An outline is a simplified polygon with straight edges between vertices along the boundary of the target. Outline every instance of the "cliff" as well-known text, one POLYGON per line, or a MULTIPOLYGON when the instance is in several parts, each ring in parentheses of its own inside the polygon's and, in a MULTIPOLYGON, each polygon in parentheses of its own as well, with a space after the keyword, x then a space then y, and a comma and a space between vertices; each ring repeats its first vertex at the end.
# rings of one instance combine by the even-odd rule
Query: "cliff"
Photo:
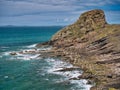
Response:
POLYGON ((53 47, 54 52, 55 50, 56 55, 61 56, 66 60, 70 62, 75 65, 80 66, 84 71, 83 75, 80 78, 90 79, 88 80, 93 81, 97 84, 90 90, 120 90, 120 25, 111 25, 107 23, 105 19, 105 15, 103 11, 101 10, 93 10, 91 11, 86 12, 82 14, 81 14, 80 18, 73 24, 66 27, 61 30, 54 35, 51 40, 50 43, 53 47))

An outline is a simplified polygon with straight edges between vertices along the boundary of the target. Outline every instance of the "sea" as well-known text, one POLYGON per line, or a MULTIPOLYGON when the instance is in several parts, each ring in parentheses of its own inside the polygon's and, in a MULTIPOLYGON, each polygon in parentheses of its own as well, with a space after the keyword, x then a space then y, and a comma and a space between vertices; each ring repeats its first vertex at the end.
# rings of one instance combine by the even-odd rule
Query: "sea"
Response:
POLYGON ((81 79, 82 80, 74 79, 70 79, 72 78, 76 78, 83 73, 83 71, 79 69, 70 71, 61 72, 60 69, 67 68, 76 67, 69 63, 64 61, 59 58, 50 58, 52 57, 41 58, 40 53, 24 53, 27 52, 34 52, 42 50, 49 50, 52 48, 51 46, 38 48, 35 46, 39 43, 42 43, 50 40, 52 36, 53 35, 59 30, 64 27, 60 26, 53 26, 29 27, 11 27, 7 26, 5 27, 0 27, 0 90, 90 90, 91 85, 87 84, 87 80, 81 79))

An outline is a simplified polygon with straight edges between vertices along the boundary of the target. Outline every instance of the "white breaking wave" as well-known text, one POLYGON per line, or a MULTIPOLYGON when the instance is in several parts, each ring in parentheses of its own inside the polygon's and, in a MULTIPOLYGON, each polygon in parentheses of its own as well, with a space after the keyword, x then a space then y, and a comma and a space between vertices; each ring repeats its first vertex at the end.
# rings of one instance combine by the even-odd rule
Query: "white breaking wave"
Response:
POLYGON ((9 59, 12 60, 32 60, 41 59, 39 56, 40 54, 33 55, 27 54, 20 54, 13 56, 9 59))
MULTIPOLYGON (((71 83, 77 85, 75 86, 77 89, 77 90, 87 90, 91 90, 89 89, 93 86, 92 85, 88 85, 87 83, 88 81, 84 79, 80 80, 70 80, 71 83), (81 86, 85 88, 82 89, 79 89, 81 86)), ((74 89, 74 87, 71 89, 74 90, 76 90, 76 89, 74 89)))
MULTIPOLYGON (((3 52, 3 56, 7 56, 10 55, 11 51, 7 51, 9 52, 3 52)), ((13 52, 13 51, 12 50, 12 52, 13 52)))
POLYGON ((39 55, 40 56, 41 55, 37 52, 40 52, 38 50, 34 49, 25 49, 27 50, 14 51, 10 51, 2 53, 2 56, 11 56, 11 61, 13 59, 26 60, 40 59, 39 55), (38 54, 37 54, 37 53, 38 53, 38 54))
MULTIPOLYGON (((64 69, 69 68, 79 68, 77 67, 76 67, 69 63, 65 62, 64 61, 52 58, 48 58, 44 60, 49 64, 48 67, 47 66, 44 70, 48 73, 51 74, 55 74, 60 75, 64 77, 64 79, 59 80, 55 80, 56 83, 64 82, 68 82, 69 85, 69 83, 74 85, 76 85, 69 90, 91 90, 89 89, 93 86, 92 85, 88 85, 87 82, 87 80, 77 80, 78 78, 82 73, 82 71, 78 69, 68 70, 69 71, 65 70, 65 72, 64 69), (63 70, 63 71, 59 71, 62 70, 63 70), (76 80, 73 79, 75 78, 76 80), (83 89, 80 88, 82 87, 83 89)), ((32 60, 41 59, 39 52, 42 50, 49 50, 53 47, 39 48, 33 48, 38 44, 35 44, 28 46, 28 48, 19 50, 20 51, 11 51, 5 52, 1 55, 8 56, 10 56, 10 58, 8 59, 13 60, 32 60)))
POLYGON ((37 44, 33 44, 28 46, 26 47, 28 48, 35 48, 37 44))
POLYGON ((38 50, 51 50, 52 47, 49 46, 49 47, 38 48, 38 50))
MULTIPOLYGON (((37 59, 41 59, 40 56, 40 54, 39 54, 41 50, 50 50, 51 48, 52 47, 48 47, 46 48, 34 48, 26 49, 22 49, 15 51, 10 51, 4 52, 3 51, 2 56, 11 56, 11 61, 12 59, 25 60, 30 60, 37 59)), ((28 47, 33 47, 37 45, 35 44, 28 47)), ((2 58, 2 57, 1 56, 1 58, 2 58)))
POLYGON ((62 82, 66 82, 67 84, 67 82, 76 85, 70 89, 72 90, 91 90, 89 89, 93 86, 92 85, 88 85, 87 82, 87 80, 79 80, 78 78, 81 74, 82 76, 83 71, 79 70, 80 69, 68 70, 69 71, 65 70, 65 72, 64 69, 69 68, 79 68, 77 67, 76 67, 69 63, 59 60, 51 58, 46 58, 48 59, 44 59, 48 62, 49 65, 50 63, 50 67, 46 69, 48 70, 47 71, 48 73, 60 75, 65 77, 64 81, 63 79, 59 80, 56 80, 56 83, 62 82), (59 71, 59 70, 63 70, 63 71, 59 71), (81 89, 82 88, 84 89, 81 89))
POLYGON ((58 70, 63 70, 67 68, 78 68, 74 66, 73 65, 63 61, 59 60, 52 59, 48 58, 49 59, 45 59, 51 64, 52 67, 47 71, 50 73, 56 74, 63 75, 69 78, 76 78, 82 74, 82 71, 80 70, 74 70, 66 71, 68 70, 64 71, 60 71, 58 70))
POLYGON ((25 60, 31 60, 36 59, 40 59, 39 55, 41 54, 31 55, 24 55, 20 54, 22 55, 17 55, 16 59, 25 60))
POLYGON ((2 54, 3 56, 16 55, 14 56, 21 54, 35 54, 41 52, 39 51, 51 50, 52 47, 51 46, 47 47, 35 48, 34 47, 38 44, 35 44, 31 45, 26 47, 28 48, 19 49, 21 50, 11 51, 3 52, 2 54))
POLYGON ((12 55, 18 55, 21 54, 19 55, 24 54, 34 53, 32 54, 39 52, 39 50, 37 49, 20 49, 22 50, 13 51, 9 51, 1 53, 5 56, 12 55))
POLYGON ((39 49, 22 49, 18 52, 22 52, 23 54, 28 53, 38 53, 39 51, 39 49))

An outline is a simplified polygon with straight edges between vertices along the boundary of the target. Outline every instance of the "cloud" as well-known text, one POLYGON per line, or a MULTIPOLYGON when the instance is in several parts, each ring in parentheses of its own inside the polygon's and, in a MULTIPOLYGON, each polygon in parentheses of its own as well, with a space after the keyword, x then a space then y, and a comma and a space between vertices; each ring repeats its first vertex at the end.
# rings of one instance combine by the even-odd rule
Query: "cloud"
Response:
POLYGON ((12 16, 19 15, 23 15, 36 14, 47 13, 45 12, 49 13, 48 12, 52 13, 61 12, 61 13, 64 12, 73 11, 78 7, 74 6, 71 8, 71 6, 67 6, 61 4, 65 3, 64 4, 66 3, 63 2, 60 3, 61 5, 53 5, 58 3, 54 1, 56 0, 52 0, 53 2, 49 4, 47 3, 49 1, 46 0, 44 1, 48 1, 47 2, 41 3, 40 2, 38 3, 34 2, 30 1, 32 2, 24 1, 25 0, 21 1, 10 0, 12 1, 5 0, 7 1, 3 1, 3 2, 0 6, 4 8, 3 11, 5 10, 7 12, 2 12, 0 15, 3 16, 10 16, 14 15, 12 16))
POLYGON ((62 13, 69 12, 75 12, 83 10, 88 10, 96 7, 100 8, 105 7, 105 5, 109 6, 108 5, 114 4, 119 1, 117 0, 106 0, 104 1, 100 0, 94 1, 96 0, 88 0, 87 2, 82 0, 43 0, 45 1, 41 0, 2 0, 0 5, 2 9, 1 10, 2 14, 1 12, 0 16, 7 16, 28 15, 34 14, 49 13, 49 12, 51 13, 62 12, 60 13, 64 12, 62 13))
POLYGON ((118 24, 119 23, 120 25, 120 20, 119 22, 120 18, 119 15, 120 17, 120 11, 107 11, 105 12, 106 16, 106 19, 108 23, 113 24, 118 24))
POLYGON ((14 24, 18 24, 22 25, 25 24, 29 24, 31 25, 36 23, 37 24, 46 23, 46 22, 50 24, 52 21, 54 25, 55 24, 70 24, 74 22, 80 15, 82 13, 89 10, 94 9, 103 9, 106 13, 107 11, 106 15, 110 23, 111 22, 115 22, 120 23, 117 19, 119 19, 120 9, 120 0, 86 0, 88 1, 82 0, 1 0, 0 3, 0 24, 7 23, 8 25, 11 21, 13 25, 14 24), (109 16, 110 13, 114 13, 113 14, 109 16), (110 18, 112 16, 114 17, 110 18), (115 18, 114 16, 115 15, 115 18))

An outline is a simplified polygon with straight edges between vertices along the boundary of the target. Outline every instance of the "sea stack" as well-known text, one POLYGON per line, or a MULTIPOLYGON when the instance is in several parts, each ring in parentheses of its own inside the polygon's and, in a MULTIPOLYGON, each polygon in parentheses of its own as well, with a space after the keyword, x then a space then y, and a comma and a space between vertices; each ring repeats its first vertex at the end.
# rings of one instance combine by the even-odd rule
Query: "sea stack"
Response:
POLYGON ((111 25, 107 23, 105 19, 105 15, 103 11, 101 10, 92 10, 81 14, 81 15, 77 21, 75 23, 64 28, 55 34, 52 38, 50 42, 51 42, 56 55, 60 55, 61 56, 66 60, 77 66, 81 67, 84 71, 83 75, 78 78, 81 78, 88 79, 95 82, 95 86, 90 89, 93 90, 120 90, 120 45, 120 25, 111 25))

